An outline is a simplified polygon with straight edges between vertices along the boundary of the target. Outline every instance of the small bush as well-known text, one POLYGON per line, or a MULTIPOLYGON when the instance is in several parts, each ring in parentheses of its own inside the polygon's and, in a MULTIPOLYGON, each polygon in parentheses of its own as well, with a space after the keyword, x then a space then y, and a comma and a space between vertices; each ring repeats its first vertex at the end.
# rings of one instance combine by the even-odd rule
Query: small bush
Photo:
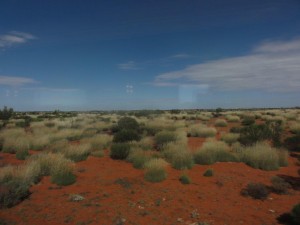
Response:
POLYGON ((16 158, 20 160, 25 160, 29 155, 29 151, 26 149, 22 150, 18 150, 16 153, 16 158))
POLYGON ((203 176, 208 177, 210 177, 214 175, 214 173, 213 169, 209 168, 211 169, 207 169, 203 174, 203 176))
POLYGON ((269 145, 261 143, 259 143, 255 145, 250 147, 244 147, 239 153, 239 155, 240 161, 245 163, 250 166, 257 169, 267 170, 267 171, 280 169, 279 168, 279 159, 278 150, 269 146, 269 145))
POLYGON ((227 122, 239 122, 240 121, 240 117, 232 115, 229 115, 225 118, 229 121, 227 122))
POLYGON ((158 133, 157 133, 154 138, 157 149, 160 150, 162 149, 165 144, 166 146, 166 144, 171 142, 175 142, 177 138, 176 139, 176 134, 173 132, 166 131, 162 131, 158 133))
POLYGON ((274 192, 278 194, 287 194, 288 192, 288 188, 290 188, 291 187, 289 183, 288 183, 283 179, 277 176, 275 176, 271 178, 272 187, 271 185, 271 187, 273 191, 274 192))
POLYGON ((242 125, 245 126, 249 126, 254 124, 255 123, 255 119, 251 117, 245 117, 242 121, 242 125))
POLYGON ((300 136, 299 134, 291 137, 286 138, 283 145, 284 145, 284 147, 288 149, 290 151, 300 152, 300 136))
POLYGON ((105 155, 103 151, 104 150, 95 150, 97 151, 92 151, 91 154, 91 156, 98 157, 103 157, 105 155))
POLYGON ((88 144, 80 144, 78 145, 71 145, 69 146, 65 149, 62 152, 66 158, 73 160, 75 162, 77 162, 81 161, 86 160, 88 156, 90 153, 90 145, 88 144))
POLYGON ((215 128, 211 127, 208 127, 204 125, 193 125, 189 127, 188 132, 188 136, 195 137, 213 137, 215 136, 217 132, 215 128))
POLYGON ((300 203, 299 203, 295 205, 292 210, 291 215, 294 221, 294 222, 299 224, 300 222, 300 203))
POLYGON ((110 157, 113 159, 119 159, 121 160, 126 159, 129 153, 130 149, 130 145, 125 143, 116 143, 112 144, 110 152, 110 157))
POLYGON ((51 177, 51 182, 55 183, 56 184, 61 186, 65 186, 70 185, 76 182, 76 176, 72 173, 69 172, 65 173, 54 173, 51 177))
POLYGON ((226 127, 227 125, 227 124, 226 120, 222 119, 217 119, 215 122, 215 126, 218 127, 226 127))
POLYGON ((190 169, 192 168, 194 164, 193 155, 188 151, 187 146, 186 144, 172 143, 170 143, 166 145, 163 150, 163 154, 168 162, 171 163, 172 167, 179 170, 186 169, 190 169))
POLYGON ((5 183, 0 183, 0 208, 5 208, 14 206, 26 198, 30 195, 29 188, 30 186, 26 183, 23 182, 23 180, 15 178, 5 183))
POLYGON ((132 149, 129 154, 127 158, 128 161, 132 163, 134 168, 140 169, 144 168, 145 163, 147 163, 151 158, 151 157, 148 153, 143 151, 144 150, 136 149, 132 149))
POLYGON ((241 132, 243 128, 241 127, 232 127, 231 129, 230 127, 230 132, 233 133, 240 133, 241 132))
POLYGON ((141 138, 137 132, 138 131, 132 130, 123 130, 125 129, 121 130, 115 134, 114 135, 113 142, 116 143, 121 143, 133 141, 139 141, 141 138))
POLYGON ((232 154, 228 152, 228 147, 225 142, 217 141, 212 141, 210 142, 205 142, 202 147, 203 148, 198 149, 194 155, 195 164, 196 163, 202 165, 207 165, 212 164, 216 162, 234 162, 238 161, 236 157, 232 154))
POLYGON ((265 124, 260 124, 262 125, 251 125, 246 127, 241 130, 240 139, 239 137, 239 142, 245 145, 252 145, 258 142, 269 139, 272 137, 272 132, 270 128, 265 124))
POLYGON ((162 159, 153 159, 149 161, 145 164, 146 171, 145 174, 145 179, 150 182, 160 182, 166 179, 167 175, 166 171, 165 170, 165 166, 168 164, 162 159))
POLYGON ((190 184, 191 182, 191 180, 189 176, 185 174, 184 174, 180 176, 179 181, 183 184, 190 184))
POLYGON ((225 142, 230 145, 238 141, 240 135, 239 134, 231 133, 227 133, 223 135, 222 134, 221 140, 225 142))
POLYGON ((121 118, 118 122, 118 125, 117 126, 118 130, 124 130, 122 129, 129 130, 137 130, 139 129, 139 125, 137 121, 133 118, 129 117, 125 117, 121 118))
POLYGON ((266 199, 269 193, 267 188, 264 184, 260 183, 252 183, 252 182, 248 184, 246 188, 242 190, 241 194, 245 196, 249 196, 255 199, 259 199, 263 200, 266 199))
POLYGON ((7 138, 4 140, 3 147, 2 151, 5 153, 13 153, 13 154, 19 151, 22 151, 29 150, 29 141, 24 137, 14 138, 16 137, 10 137, 12 138, 7 138))

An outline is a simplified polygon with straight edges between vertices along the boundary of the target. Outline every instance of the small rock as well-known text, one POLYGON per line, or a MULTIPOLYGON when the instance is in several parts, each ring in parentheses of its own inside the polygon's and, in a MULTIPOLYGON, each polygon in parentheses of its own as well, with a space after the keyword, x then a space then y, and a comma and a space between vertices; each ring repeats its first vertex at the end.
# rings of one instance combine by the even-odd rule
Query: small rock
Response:
POLYGON ((69 196, 69 200, 75 202, 81 201, 85 199, 84 197, 78 194, 72 194, 69 196))
POLYGON ((269 212, 274 213, 275 213, 275 210, 269 209, 269 212))
POLYGON ((185 221, 181 218, 177 218, 177 222, 183 222, 185 221))

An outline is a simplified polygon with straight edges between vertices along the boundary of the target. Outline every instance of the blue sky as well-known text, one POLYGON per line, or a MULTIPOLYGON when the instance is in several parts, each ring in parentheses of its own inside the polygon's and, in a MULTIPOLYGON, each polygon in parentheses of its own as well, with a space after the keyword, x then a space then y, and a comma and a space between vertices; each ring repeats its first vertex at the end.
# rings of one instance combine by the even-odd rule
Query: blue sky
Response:
POLYGON ((133 0, 90 1, 78 0, 1 0, 0 5, 0 104, 12 107, 17 110, 84 110, 141 109, 200 108, 281 107, 299 106, 300 88, 300 0, 294 0, 167 0, 161 1, 147 0, 143 1, 133 0))

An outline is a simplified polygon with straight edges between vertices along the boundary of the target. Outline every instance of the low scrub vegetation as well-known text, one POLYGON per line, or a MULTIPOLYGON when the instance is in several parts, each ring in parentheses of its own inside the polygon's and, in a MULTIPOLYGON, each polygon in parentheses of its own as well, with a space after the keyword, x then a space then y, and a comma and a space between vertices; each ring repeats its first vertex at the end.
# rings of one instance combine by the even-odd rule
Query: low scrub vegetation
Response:
POLYGON ((269 194, 269 192, 267 188, 264 184, 260 183, 256 183, 250 182, 247 186, 246 188, 241 191, 241 194, 245 196, 249 196, 253 198, 254 199, 258 199, 263 200, 267 198, 269 194))
POLYGON ((154 159, 156 158, 152 159, 145 164, 145 170, 146 168, 145 175, 145 179, 150 182, 160 182, 166 179, 167 175, 165 168, 167 164, 167 163, 165 160, 161 159, 154 159))
POLYGON ((134 168, 140 169, 144 168, 145 164, 151 159, 151 155, 147 152, 141 149, 131 149, 131 150, 127 158, 128 161, 132 163, 134 168))
POLYGON ((215 126, 218 127, 226 127, 227 125, 227 124, 226 120, 222 119, 217 119, 215 122, 215 126))
POLYGON ((126 159, 129 154, 130 149, 130 145, 126 143, 116 143, 112 144, 110 151, 110 157, 113 159, 117 159, 121 160, 126 159))
POLYGON ((179 177, 179 181, 183 184, 190 184, 191 183, 191 179, 190 178, 187 174, 184 174, 179 177))
POLYGON ((221 140, 225 142, 230 145, 231 145, 236 142, 237 142, 240 136, 239 134, 233 133, 227 133, 223 135, 222 134, 221 140))
POLYGON ((287 154, 283 154, 279 152, 280 151, 274 148, 273 148, 266 144, 262 143, 258 143, 253 146, 247 147, 242 148, 239 152, 238 154, 240 161, 241 161, 254 168, 265 170, 277 170, 281 166, 281 162, 283 161, 287 162, 287 154))
POLYGON ((215 136, 217 132, 215 128, 213 127, 208 127, 202 124, 199 125, 197 124, 193 125, 191 125, 188 130, 188 136, 195 137, 202 137, 204 138, 209 137, 213 137, 215 136))
POLYGON ((157 133, 154 138, 156 147, 158 150, 164 149, 162 148, 167 144, 171 142, 175 142, 177 139, 175 132, 167 131, 162 131, 158 133, 157 133))
POLYGON ((214 174, 214 170, 210 168, 206 170, 203 174, 203 176, 208 177, 212 177, 214 174))
POLYGON ((212 141, 208 142, 205 142, 202 147, 203 148, 198 149, 194 155, 194 159, 197 164, 206 165, 212 164, 216 162, 233 162, 237 161, 237 158, 233 154, 229 152, 229 148, 227 144, 223 142, 219 141, 212 141))

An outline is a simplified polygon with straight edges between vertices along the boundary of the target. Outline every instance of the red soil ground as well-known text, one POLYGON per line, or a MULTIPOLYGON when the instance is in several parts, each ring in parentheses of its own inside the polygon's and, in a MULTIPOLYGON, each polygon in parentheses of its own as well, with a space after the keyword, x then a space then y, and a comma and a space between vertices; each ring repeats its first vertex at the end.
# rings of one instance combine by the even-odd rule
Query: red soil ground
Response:
MULTIPOLYGON (((300 191, 291 189, 289 195, 283 195, 271 194, 268 199, 263 201, 241 196, 240 192, 250 181, 259 182, 270 185, 270 178, 275 175, 281 175, 299 182, 298 168, 295 158, 289 158, 289 166, 276 171, 267 172, 251 168, 242 163, 219 163, 209 166, 196 165, 190 170, 186 172, 192 180, 192 184, 186 185, 181 184, 178 179, 182 172, 168 167, 168 178, 160 183, 150 183, 144 180, 142 170, 134 169, 130 163, 113 160, 106 156, 102 158, 89 157, 86 161, 77 163, 77 182, 72 185, 60 188, 50 182, 49 177, 44 177, 40 183, 31 188, 32 193, 30 197, 14 207, 0 210, 0 218, 19 224, 97 224, 110 225, 120 218, 126 219, 125 224, 165 224, 190 224, 197 221, 205 221, 213 225, 235 224, 264 225, 278 224, 276 218, 282 214, 290 211, 292 206, 300 201, 300 191), (80 202, 69 202, 69 194, 80 194, 86 198, 80 202), (203 172, 208 168, 213 168, 215 173, 214 177, 203 177, 203 172), (191 218, 194 211, 195 218, 191 218)), ((300 188, 296 184, 295 189, 300 188)), ((190 142, 195 143, 195 139, 190 142)))

